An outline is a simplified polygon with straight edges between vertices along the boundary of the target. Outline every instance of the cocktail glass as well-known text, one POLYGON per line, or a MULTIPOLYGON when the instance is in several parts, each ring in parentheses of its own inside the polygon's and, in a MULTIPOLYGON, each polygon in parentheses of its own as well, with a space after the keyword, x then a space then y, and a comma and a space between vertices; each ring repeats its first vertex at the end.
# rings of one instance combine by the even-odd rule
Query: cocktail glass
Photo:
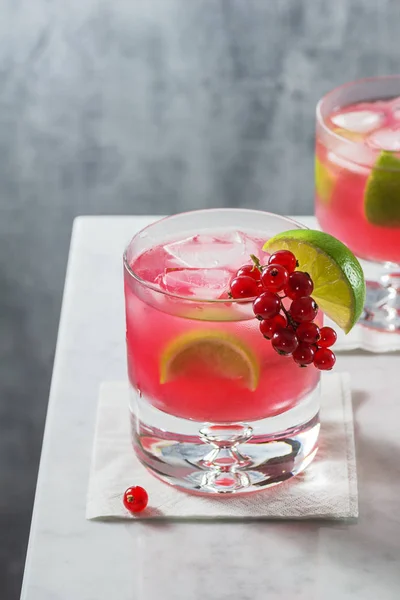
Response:
MULTIPOLYGON (((251 263, 250 254, 267 257, 261 250, 264 242, 276 234, 289 229, 304 228, 300 224, 280 216, 252 210, 217 209, 191 212, 160 220, 135 235, 124 253, 124 269, 127 345, 132 439, 135 452, 144 465, 161 480, 189 491, 211 494, 249 492, 280 483, 301 472, 312 460, 316 452, 319 429, 319 372, 314 367, 300 368, 291 358, 278 355, 260 332, 249 301, 233 301, 228 297, 229 282, 239 266, 251 263)), ((316 323, 321 324, 323 315, 318 315, 316 323)))
POLYGON ((368 283, 365 310, 360 323, 380 331, 400 332, 400 95, 400 76, 371 78, 349 83, 335 89, 322 98, 317 106, 316 161, 316 215, 322 229, 343 241, 359 258, 378 264, 372 269, 366 265, 366 270, 376 274, 368 283))

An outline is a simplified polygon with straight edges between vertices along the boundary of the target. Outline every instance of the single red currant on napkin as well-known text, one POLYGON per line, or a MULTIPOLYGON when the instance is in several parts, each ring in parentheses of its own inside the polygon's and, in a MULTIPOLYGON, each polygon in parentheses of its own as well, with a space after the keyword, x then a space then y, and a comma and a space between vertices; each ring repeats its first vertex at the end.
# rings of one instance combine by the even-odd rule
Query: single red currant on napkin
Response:
POLYGON ((124 494, 123 498, 123 502, 126 509, 130 512, 135 513, 142 512, 146 507, 148 503, 148 495, 146 491, 143 487, 137 486, 132 486, 127 489, 124 494))

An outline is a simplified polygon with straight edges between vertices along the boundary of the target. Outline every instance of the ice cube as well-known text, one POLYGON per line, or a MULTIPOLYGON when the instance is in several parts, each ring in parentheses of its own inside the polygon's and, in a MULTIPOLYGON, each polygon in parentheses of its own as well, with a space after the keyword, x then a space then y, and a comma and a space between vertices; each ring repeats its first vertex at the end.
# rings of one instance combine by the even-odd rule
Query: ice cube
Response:
POLYGON ((369 146, 380 150, 395 151, 400 151, 400 128, 394 129, 385 128, 374 132, 367 138, 367 142, 369 146))
POLYGON ((167 268, 164 273, 159 282, 161 288, 171 293, 202 299, 212 300, 227 297, 227 292, 232 275, 232 272, 224 269, 182 268, 167 268))
POLYGON ((400 120, 400 97, 396 97, 388 102, 387 105, 390 111, 396 120, 400 120))
POLYGON ((359 110, 361 111, 342 112, 335 115, 331 118, 332 123, 339 128, 358 133, 368 133, 376 129, 385 122, 385 112, 377 111, 359 110))
POLYGON ((369 174, 370 169, 373 165, 376 159, 375 154, 372 150, 363 144, 346 143, 336 144, 334 151, 330 151, 327 156, 328 160, 341 168, 365 175, 369 174))
POLYGON ((243 233, 238 231, 231 231, 221 235, 201 234, 187 238, 183 240, 166 245, 165 250, 173 258, 175 263, 179 266, 204 269, 219 268, 229 268, 233 270, 250 261, 250 254, 257 254, 260 249, 260 242, 247 236, 243 233))

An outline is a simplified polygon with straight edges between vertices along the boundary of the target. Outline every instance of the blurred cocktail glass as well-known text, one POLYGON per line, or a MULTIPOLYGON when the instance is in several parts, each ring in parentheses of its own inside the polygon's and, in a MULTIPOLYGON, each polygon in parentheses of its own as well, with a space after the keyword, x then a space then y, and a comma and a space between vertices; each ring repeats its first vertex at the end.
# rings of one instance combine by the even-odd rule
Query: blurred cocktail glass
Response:
POLYGON ((317 106, 316 145, 316 215, 322 229, 340 239, 360 258, 380 264, 380 275, 374 280, 367 281, 367 294, 364 313, 360 322, 377 330, 399 332, 400 326, 400 76, 371 78, 348 83, 331 91, 321 99, 317 106))

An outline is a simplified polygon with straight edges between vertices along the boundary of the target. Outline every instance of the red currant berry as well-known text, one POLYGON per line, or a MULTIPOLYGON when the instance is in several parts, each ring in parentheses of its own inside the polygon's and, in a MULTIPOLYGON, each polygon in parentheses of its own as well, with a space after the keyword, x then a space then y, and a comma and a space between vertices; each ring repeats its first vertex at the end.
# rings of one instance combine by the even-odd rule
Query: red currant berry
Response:
POLYGON ((253 310, 256 317, 260 319, 269 319, 276 316, 280 312, 281 304, 280 299, 278 295, 270 291, 265 291, 258 296, 254 301, 253 306, 253 310))
POLYGON ((270 319, 262 320, 260 323, 260 331, 266 339, 271 339, 276 331, 281 328, 285 328, 287 324, 286 318, 283 315, 279 314, 274 317, 270 319))
POLYGON ((311 295, 314 288, 313 283, 309 275, 300 271, 297 271, 290 273, 287 284, 285 288, 285 293, 289 298, 294 299, 311 295))
POLYGON ((313 361, 315 353, 315 348, 311 345, 302 341, 297 347, 292 356, 294 361, 301 366, 305 366, 311 364, 313 361))
POLYGON ((297 261, 295 255, 291 252, 287 250, 279 250, 271 255, 268 260, 268 264, 278 264, 282 266, 290 273, 295 270, 297 265, 297 261))
POLYGON ((268 290, 277 292, 284 289, 288 282, 289 274, 287 270, 281 265, 277 264, 271 264, 264 268, 261 275, 261 280, 264 288, 268 290))
POLYGON ((325 327, 321 328, 320 333, 320 338, 317 343, 318 343, 318 346, 322 347, 327 348, 335 344, 335 343, 337 339, 337 335, 334 329, 330 328, 332 327, 325 327))
POLYGON ((124 494, 123 501, 125 507, 128 511, 136 513, 143 511, 146 507, 148 503, 148 495, 145 489, 139 486, 128 487, 124 494))
POLYGON ((334 353, 328 348, 319 348, 316 352, 314 356, 314 360, 313 360, 315 367, 321 370, 331 370, 336 362, 336 358, 334 353))
POLYGON ((309 295, 304 297, 298 298, 293 301, 290 307, 290 311, 291 315, 296 322, 306 322, 313 321, 317 315, 318 311, 318 306, 314 300, 309 295))
POLYGON ((308 343, 309 344, 313 344, 317 343, 320 338, 320 330, 318 326, 314 323, 310 322, 302 322, 296 330, 296 334, 299 340, 299 341, 308 343))
POLYGON ((236 277, 247 276, 251 277, 257 281, 260 281, 261 277, 261 273, 259 269, 253 265, 243 265, 237 272, 235 276, 236 277))
POLYGON ((230 294, 233 299, 240 299, 251 298, 257 296, 259 292, 258 286, 258 282, 253 278, 249 276, 240 276, 233 279, 230 284, 230 294))
POLYGON ((298 344, 298 340, 296 335, 293 330, 287 328, 283 329, 280 329, 273 334, 272 341, 272 346, 279 354, 286 355, 292 354, 293 351, 297 349, 298 344))

